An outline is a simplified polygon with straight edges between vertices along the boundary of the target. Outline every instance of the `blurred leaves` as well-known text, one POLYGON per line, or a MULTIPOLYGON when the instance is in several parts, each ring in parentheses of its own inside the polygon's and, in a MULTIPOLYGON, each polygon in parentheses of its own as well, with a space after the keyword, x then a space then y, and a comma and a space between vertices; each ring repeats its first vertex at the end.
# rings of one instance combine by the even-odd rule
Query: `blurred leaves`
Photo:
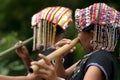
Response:
MULTIPOLYGON (((9 75, 7 74, 12 75, 12 71, 15 72, 19 72, 20 70, 24 70, 25 69, 24 65, 20 63, 21 62, 17 60, 15 61, 10 62, 12 61, 7 61, 10 59, 6 60, 5 59, 4 63, 0 61, 1 63, 0 70, 1 68, 0 73, 6 75, 9 75)), ((21 74, 19 73, 15 74, 13 75, 16 75, 21 74)))
POLYGON ((12 32, 8 34, 7 34, 3 37, 0 39, 0 46, 4 46, 5 47, 0 47, 0 52, 6 49, 7 48, 11 47, 12 46, 16 44, 13 42, 17 42, 19 40, 16 38, 17 34, 16 32, 12 32), (7 44, 7 45, 6 46, 6 44, 7 44))

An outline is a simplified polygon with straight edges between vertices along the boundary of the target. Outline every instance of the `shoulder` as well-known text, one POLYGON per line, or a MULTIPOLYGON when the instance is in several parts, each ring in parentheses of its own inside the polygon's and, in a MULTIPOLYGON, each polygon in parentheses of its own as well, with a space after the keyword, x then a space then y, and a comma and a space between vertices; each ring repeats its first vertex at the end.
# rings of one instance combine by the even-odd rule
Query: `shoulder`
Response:
POLYGON ((90 66, 87 71, 84 77, 84 80, 105 80, 105 77, 103 73, 98 67, 94 66, 90 66))
POLYGON ((112 67, 112 64, 114 66, 117 62, 115 57, 109 52, 102 50, 97 51, 93 52, 93 54, 89 56, 89 57, 86 64, 88 65, 86 66, 93 65, 94 65, 105 68, 105 69, 109 69, 109 71, 112 67), (109 66, 109 67, 108 68, 108 66, 109 66))
POLYGON ((108 61, 106 62, 117 60, 115 58, 111 53, 104 50, 98 50, 100 51, 96 51, 92 53, 93 54, 89 56, 89 60, 92 61, 100 61, 98 62, 102 61, 106 61, 104 62, 108 61))
POLYGON ((115 70, 116 72, 116 63, 115 65, 116 61, 116 60, 114 56, 109 52, 102 50, 98 50, 100 51, 96 51, 91 54, 88 59, 86 63, 86 71, 87 71, 89 67, 94 66, 98 67, 104 74, 106 78, 106 80, 109 80, 111 73, 112 75, 115 70))

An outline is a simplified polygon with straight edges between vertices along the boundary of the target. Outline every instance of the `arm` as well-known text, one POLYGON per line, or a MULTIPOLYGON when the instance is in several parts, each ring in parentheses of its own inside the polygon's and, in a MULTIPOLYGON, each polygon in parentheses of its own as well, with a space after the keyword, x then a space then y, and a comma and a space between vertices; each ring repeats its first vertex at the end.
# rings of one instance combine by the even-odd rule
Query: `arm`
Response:
MULTIPOLYGON (((112 54, 108 52, 103 50, 101 50, 94 52, 89 58, 89 59, 86 64, 86 71, 87 71, 85 75, 85 78, 83 79, 88 80, 86 79, 90 76, 93 76, 89 78, 93 78, 94 77, 95 78, 100 77, 100 79, 98 79, 98 80, 102 79, 100 80, 105 80, 114 79, 115 77, 115 80, 116 80, 117 77, 115 76, 117 71, 117 68, 114 66, 118 66, 116 65, 115 61, 116 63, 116 58, 114 58, 112 54), (115 64, 113 64, 114 62, 115 64)), ((96 79, 92 79, 94 80, 96 79)))
MULTIPOLYGON (((41 54, 39 54, 39 57, 45 61, 41 63, 40 61, 34 61, 30 64, 33 65, 38 65, 40 69, 41 70, 37 71, 37 73, 39 73, 42 79, 49 80, 51 80, 52 77, 52 80, 64 80, 59 77, 58 76, 56 72, 55 68, 51 63, 49 59, 45 56, 41 54)), ((36 72, 35 72, 35 73, 36 73, 36 72)))
POLYGON ((69 77, 75 68, 78 63, 77 61, 76 63, 75 63, 67 69, 65 71, 68 77, 69 77))
POLYGON ((25 76, 8 76, 0 75, 0 79, 3 80, 31 80, 29 77, 25 76))
MULTIPOLYGON (((26 47, 24 46, 21 47, 17 49, 16 50, 17 55, 21 58, 24 63, 25 67, 28 69, 30 66, 31 59, 28 51, 26 47)), ((21 41, 20 41, 16 44, 21 44, 23 42, 21 41)))
POLYGON ((29 74, 26 76, 10 76, 0 75, 0 80, 43 80, 42 76, 40 75, 42 74, 36 73, 31 73, 33 74, 29 74))
POLYGON ((64 68, 62 59, 64 58, 60 57, 58 58, 55 59, 55 63, 54 67, 55 65, 55 70, 58 76, 60 77, 67 78, 67 75, 64 68))
POLYGON ((71 66, 65 70, 63 64, 62 59, 60 57, 56 59, 56 62, 55 67, 57 75, 66 79, 68 79, 71 74, 75 68, 78 63, 78 62, 75 63, 71 66))
POLYGON ((87 71, 85 75, 83 80, 105 80, 105 75, 103 73, 98 67, 94 66, 90 66, 87 71))
MULTIPOLYGON (((70 51, 66 52, 64 55, 60 56, 57 58, 56 57, 55 64, 56 62, 55 66, 56 72, 58 76, 63 77, 67 79, 73 70, 73 68, 74 68, 76 64, 75 64, 71 67, 69 69, 65 70, 63 65, 62 58, 68 54, 69 53, 74 51, 75 49, 75 48, 74 46, 71 50, 70 48, 70 51)), ((55 48, 58 49, 65 45, 66 44, 70 44, 71 40, 67 39, 63 39, 61 40, 55 44, 55 48)))

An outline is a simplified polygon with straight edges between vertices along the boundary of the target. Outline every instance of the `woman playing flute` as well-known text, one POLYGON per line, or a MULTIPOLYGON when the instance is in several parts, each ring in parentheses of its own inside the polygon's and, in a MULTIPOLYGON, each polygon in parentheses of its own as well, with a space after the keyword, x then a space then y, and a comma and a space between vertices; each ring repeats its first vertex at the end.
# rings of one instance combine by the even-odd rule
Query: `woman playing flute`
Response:
MULTIPOLYGON (((63 36, 62 32, 69 26, 72 21, 72 12, 69 8, 58 6, 54 7, 49 7, 42 10, 34 15, 32 19, 32 27, 34 31, 34 35, 33 38, 34 36, 33 45, 33 50, 37 50, 41 47, 43 47, 43 51, 45 51, 45 50, 50 48, 54 48, 54 45, 56 41, 60 40, 63 36)), ((42 75, 37 72, 35 73, 29 74, 25 76, 8 76, 0 75, 0 79, 3 80, 43 80, 42 75)), ((27 68, 31 67, 30 66, 31 59, 30 58, 29 53, 26 47, 25 46, 21 46, 23 47, 17 49, 16 51, 19 56, 21 57, 27 68)), ((21 41, 16 44, 20 44, 22 43, 21 41)), ((51 51, 55 50, 56 49, 52 49, 51 51)), ((48 55, 50 53, 49 51, 48 55)))
MULTIPOLYGON (((47 55, 51 53, 51 52, 55 50, 54 45, 56 42, 63 38, 63 33, 69 26, 72 21, 72 12, 69 8, 58 6, 54 6, 56 7, 48 7, 40 11, 34 15, 33 16, 31 22, 34 34, 33 32, 33 36, 34 37, 33 44, 33 51, 38 50, 41 48, 43 48, 42 54, 47 55)), ((30 63, 32 60, 29 55, 29 53, 26 47, 24 46, 21 47, 17 49, 16 48, 16 52, 18 55, 23 61, 27 69, 29 69, 30 65, 30 63)), ((72 54, 69 54, 69 55, 65 57, 65 63, 68 63, 63 66, 67 67, 71 65, 69 62, 72 62, 73 59, 72 54), (68 59, 70 59, 71 57, 71 60, 68 61, 68 59)), ((23 42, 21 41, 20 41, 16 44, 20 44, 23 42)))
MULTIPOLYGON (((119 36, 120 36, 120 13, 116 10, 115 9, 110 7, 104 3, 96 3, 84 9, 76 9, 75 14, 75 19, 76 27, 78 31, 79 42, 84 50, 88 51, 90 52, 72 66, 69 68, 65 70, 63 66, 62 60, 61 60, 63 56, 58 57, 55 62, 55 67, 51 64, 48 58, 41 54, 39 56, 44 59, 44 60, 46 63, 45 65, 41 65, 40 62, 35 61, 30 64, 34 65, 38 65, 40 68, 39 72, 41 75, 43 79, 48 80, 118 80, 118 75, 117 70, 118 72, 117 63, 117 58, 113 55, 117 54, 115 52, 115 48, 117 44, 119 36), (61 77, 61 79, 59 78, 57 77, 61 77)), ((72 40, 64 39, 62 40, 61 40, 55 45, 56 49, 57 49, 64 45, 65 44, 69 44, 71 41, 72 40)))

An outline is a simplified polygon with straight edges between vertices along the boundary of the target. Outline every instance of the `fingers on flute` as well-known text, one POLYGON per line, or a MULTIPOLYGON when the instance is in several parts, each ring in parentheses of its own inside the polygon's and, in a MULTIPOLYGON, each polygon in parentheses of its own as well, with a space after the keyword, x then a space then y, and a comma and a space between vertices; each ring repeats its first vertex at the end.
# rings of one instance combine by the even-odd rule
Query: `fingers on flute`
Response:
POLYGON ((39 71, 34 72, 37 74, 41 74, 38 76, 44 77, 42 76, 47 74, 47 73, 46 69, 39 69, 39 71))
POLYGON ((14 45, 16 46, 22 44, 22 43, 21 39, 20 41, 19 41, 14 45))
MULTIPOLYGON (((26 46, 22 46, 16 49, 16 53, 20 54, 24 53, 22 54, 29 54, 28 50, 27 50, 26 46)), ((19 45, 23 43, 22 41, 18 41, 15 45, 15 46, 19 45)))
POLYGON ((63 39, 61 40, 55 44, 55 48, 57 49, 65 45, 66 44, 70 44, 71 40, 69 39, 63 39))
POLYGON ((71 53, 75 51, 76 47, 74 47, 71 49, 70 50, 71 53))
MULTIPOLYGON (((15 46, 23 44, 23 41, 19 40, 21 41, 18 41, 15 45, 15 46)), ((25 46, 21 46, 23 47, 27 48, 25 46)), ((20 48, 21 48, 22 47, 20 47, 20 48)), ((18 49, 19 49, 19 48, 18 47, 18 49)))
POLYGON ((34 61, 30 64, 33 65, 37 65, 41 68, 49 69, 48 68, 50 64, 51 66, 51 64, 48 58, 45 56, 41 54, 39 54, 39 57, 45 61, 45 64, 42 63, 38 61, 34 61))
MULTIPOLYGON (((22 44, 22 41, 19 41, 14 45, 17 46, 19 45, 22 44)), ((21 50, 21 46, 20 48, 17 48, 16 51, 20 51, 21 50)))
POLYGON ((37 65, 40 69, 44 69, 42 68, 47 69, 46 66, 37 61, 33 61, 32 63, 31 61, 31 65, 37 65))
POLYGON ((39 57, 43 59, 44 59, 45 63, 48 65, 50 65, 51 64, 49 59, 45 56, 43 54, 39 54, 39 57))

